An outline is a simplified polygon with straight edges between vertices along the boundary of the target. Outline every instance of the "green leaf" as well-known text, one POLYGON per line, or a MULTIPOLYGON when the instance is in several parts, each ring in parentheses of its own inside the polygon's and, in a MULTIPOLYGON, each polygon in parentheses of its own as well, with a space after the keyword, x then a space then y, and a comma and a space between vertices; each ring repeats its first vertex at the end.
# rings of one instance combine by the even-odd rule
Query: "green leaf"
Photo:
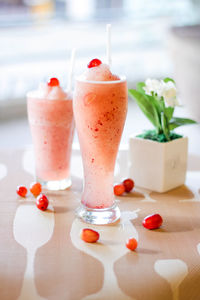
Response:
POLYGON ((143 94, 145 94, 145 90, 142 88, 145 87, 145 83, 143 82, 139 82, 137 85, 137 91, 143 94))
POLYGON ((180 126, 193 124, 197 124, 197 122, 191 119, 185 118, 181 118, 173 117, 170 121, 169 126, 170 130, 172 130, 180 126))
POLYGON ((129 95, 135 99, 138 105, 143 112, 153 125, 157 128, 157 122, 155 118, 155 111, 153 106, 151 102, 149 102, 148 98, 146 96, 139 92, 133 89, 129 89, 129 95))
POLYGON ((157 133, 159 133, 162 128, 161 123, 159 116, 160 115, 158 111, 154 105, 152 105, 153 110, 154 114, 154 119, 156 123, 157 133))
POLYGON ((162 80, 166 83, 170 81, 172 81, 175 85, 175 81, 172 79, 168 77, 167 77, 162 80))
POLYGON ((170 139, 169 134, 170 136, 170 131, 169 129, 168 122, 167 118, 163 112, 161 114, 161 120, 163 132, 167 140, 169 141, 170 139))
POLYGON ((156 108, 159 113, 160 114, 163 110, 163 104, 161 99, 157 98, 155 97, 157 96, 147 96, 149 100, 156 108))
POLYGON ((153 96, 147 95, 145 94, 145 90, 142 88, 146 85, 145 84, 144 82, 139 82, 137 85, 137 91, 143 94, 144 95, 146 100, 147 100, 153 104, 152 107, 154 112, 155 120, 157 124, 157 127, 161 128, 160 114, 163 109, 162 108, 162 104, 159 99, 157 99, 153 96))
POLYGON ((152 105, 152 106, 154 113, 154 118, 156 122, 157 126, 156 125, 158 133, 159 133, 161 129, 162 131, 161 118, 161 113, 163 110, 163 105, 161 100, 160 99, 156 99, 155 96, 152 96, 146 95, 146 97, 152 105))
POLYGON ((165 108, 165 106, 163 98, 156 98, 156 96, 152 97, 154 96, 148 96, 148 97, 150 101, 153 105, 155 108, 157 113, 156 116, 157 122, 159 129, 159 131, 162 131, 161 117, 161 113, 164 112, 165 108))
POLYGON ((164 112, 168 120, 169 121, 170 121, 172 117, 174 112, 174 108, 172 107, 166 107, 164 110, 164 112))

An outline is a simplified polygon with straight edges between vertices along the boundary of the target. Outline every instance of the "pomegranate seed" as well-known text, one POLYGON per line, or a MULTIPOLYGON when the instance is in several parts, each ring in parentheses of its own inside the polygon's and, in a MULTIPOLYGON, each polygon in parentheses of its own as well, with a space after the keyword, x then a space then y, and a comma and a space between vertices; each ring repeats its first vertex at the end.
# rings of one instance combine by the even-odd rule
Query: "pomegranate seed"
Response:
POLYGON ((19 196, 24 197, 26 196, 27 192, 27 188, 24 186, 17 186, 17 190, 16 191, 19 196))
POLYGON ((100 60, 96 58, 92 60, 91 60, 87 66, 89 68, 91 68, 99 66, 101 64, 102 64, 101 60, 100 60))
POLYGON ((100 236, 98 232, 88 228, 86 228, 82 230, 81 235, 81 239, 86 242, 89 243, 94 243, 98 241, 100 236))
POLYGON ((47 84, 49 84, 47 85, 52 87, 55 86, 59 86, 59 80, 56 78, 50 78, 47 84))
POLYGON ((45 211, 47 208, 49 203, 48 199, 44 194, 40 194, 37 198, 36 202, 36 206, 39 207, 37 208, 43 211, 45 211))
POLYGON ((132 251, 134 251, 137 247, 138 243, 136 239, 135 238, 131 238, 127 241, 126 246, 126 247, 132 251))
POLYGON ((42 191, 42 187, 40 183, 38 182, 34 182, 32 183, 31 183, 30 187, 30 191, 34 196, 38 196, 41 192, 42 191))
POLYGON ((122 184, 124 185, 125 189, 125 190, 128 194, 134 187, 134 181, 133 180, 129 178, 130 179, 125 179, 122 184))
POLYGON ((158 214, 153 214, 151 215, 150 215, 144 218, 142 223, 144 227, 151 230, 152 229, 156 229, 160 227, 162 225, 163 221, 162 217, 158 214))
POLYGON ((116 196, 120 196, 121 195, 125 192, 125 188, 123 184, 117 184, 119 185, 115 185, 114 188, 114 193, 116 196))

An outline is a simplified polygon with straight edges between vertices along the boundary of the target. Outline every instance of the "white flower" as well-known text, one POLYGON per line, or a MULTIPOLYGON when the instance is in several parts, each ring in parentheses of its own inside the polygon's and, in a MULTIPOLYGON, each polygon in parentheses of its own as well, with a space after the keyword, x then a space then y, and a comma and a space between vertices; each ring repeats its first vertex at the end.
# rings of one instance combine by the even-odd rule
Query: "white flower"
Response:
POLYGON ((171 106, 172 107, 177 106, 179 105, 178 101, 176 97, 177 93, 177 90, 175 85, 174 82, 170 81, 169 81, 166 83, 162 81, 163 82, 163 86, 162 95, 167 106, 171 106))
POLYGON ((160 96, 160 94, 162 89, 162 85, 161 81, 160 81, 156 79, 147 79, 145 82, 145 87, 142 88, 144 89, 146 94, 151 96, 153 91, 153 93, 158 95, 159 98, 160 96))
POLYGON ((177 91, 174 82, 171 81, 165 82, 163 80, 151 79, 147 79, 145 82, 145 86, 142 88, 144 89, 146 94, 151 96, 156 94, 158 98, 164 97, 163 98, 164 100, 166 105, 169 106, 173 107, 179 105, 176 95, 177 91))
POLYGON ((179 106, 179 102, 178 102, 177 98, 173 97, 175 98, 166 98, 168 99, 164 98, 167 106, 176 107, 174 106, 179 106))

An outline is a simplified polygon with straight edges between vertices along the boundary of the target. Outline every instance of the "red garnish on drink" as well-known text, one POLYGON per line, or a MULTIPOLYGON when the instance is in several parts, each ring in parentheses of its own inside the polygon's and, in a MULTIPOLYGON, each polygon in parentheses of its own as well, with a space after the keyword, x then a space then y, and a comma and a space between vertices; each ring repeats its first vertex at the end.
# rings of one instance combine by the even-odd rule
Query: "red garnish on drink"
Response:
POLYGON ((134 181, 132 179, 128 178, 129 179, 125 179, 123 182, 124 188, 125 186, 125 190, 128 194, 134 187, 134 181))
POLYGON ((96 58, 92 60, 91 60, 87 66, 89 68, 91 68, 99 66, 101 64, 102 64, 101 60, 100 60, 96 58))
POLYGON ((47 84, 49 84, 47 85, 52 87, 55 86, 59 86, 59 80, 56 78, 50 78, 47 84))
POLYGON ((22 186, 18 186, 16 191, 19 196, 24 197, 26 196, 27 192, 27 188, 26 187, 21 185, 22 186))
POLYGON ((129 250, 134 251, 137 247, 138 243, 136 239, 135 238, 131 238, 127 241, 126 246, 129 250))
POLYGON ((37 208, 43 211, 45 211, 47 208, 49 203, 48 199, 44 194, 40 194, 37 198, 36 202, 36 206, 39 207, 37 208))
POLYGON ((38 182, 34 182, 30 184, 30 191, 34 196, 38 196, 41 192, 42 191, 42 187, 40 183, 38 182))
POLYGON ((120 196, 121 195, 125 192, 125 188, 123 184, 117 184, 119 185, 115 185, 114 188, 114 193, 116 196, 120 196))
POLYGON ((142 223, 144 227, 151 230, 152 229, 156 229, 160 227, 162 225, 163 221, 162 217, 158 214, 153 214, 151 215, 150 215, 144 218, 142 223))
POLYGON ((97 242, 100 236, 98 232, 88 228, 86 228, 82 230, 81 235, 81 239, 85 242, 89 243, 93 243, 97 242))

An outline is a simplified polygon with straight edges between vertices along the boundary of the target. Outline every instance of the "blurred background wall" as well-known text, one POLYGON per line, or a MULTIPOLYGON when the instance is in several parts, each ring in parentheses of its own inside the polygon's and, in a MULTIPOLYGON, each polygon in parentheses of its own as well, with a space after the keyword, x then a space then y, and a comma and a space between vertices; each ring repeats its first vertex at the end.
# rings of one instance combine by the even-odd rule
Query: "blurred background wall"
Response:
POLYGON ((200 70, 199 46, 200 34, 200 0, 69 0, 0 0, 0 134, 6 131, 10 124, 16 128, 17 124, 27 125, 26 120, 26 102, 25 98, 27 91, 37 88, 39 82, 45 80, 51 76, 57 76, 64 87, 66 85, 67 75, 69 64, 70 52, 73 47, 77 48, 75 75, 80 74, 92 58, 97 57, 103 61, 105 57, 105 29, 106 23, 112 23, 112 52, 113 72, 127 75, 128 87, 134 87, 137 81, 142 80, 148 77, 159 78, 166 76, 175 77, 184 103, 188 109, 188 113, 200 119, 200 107, 198 103, 200 70))

